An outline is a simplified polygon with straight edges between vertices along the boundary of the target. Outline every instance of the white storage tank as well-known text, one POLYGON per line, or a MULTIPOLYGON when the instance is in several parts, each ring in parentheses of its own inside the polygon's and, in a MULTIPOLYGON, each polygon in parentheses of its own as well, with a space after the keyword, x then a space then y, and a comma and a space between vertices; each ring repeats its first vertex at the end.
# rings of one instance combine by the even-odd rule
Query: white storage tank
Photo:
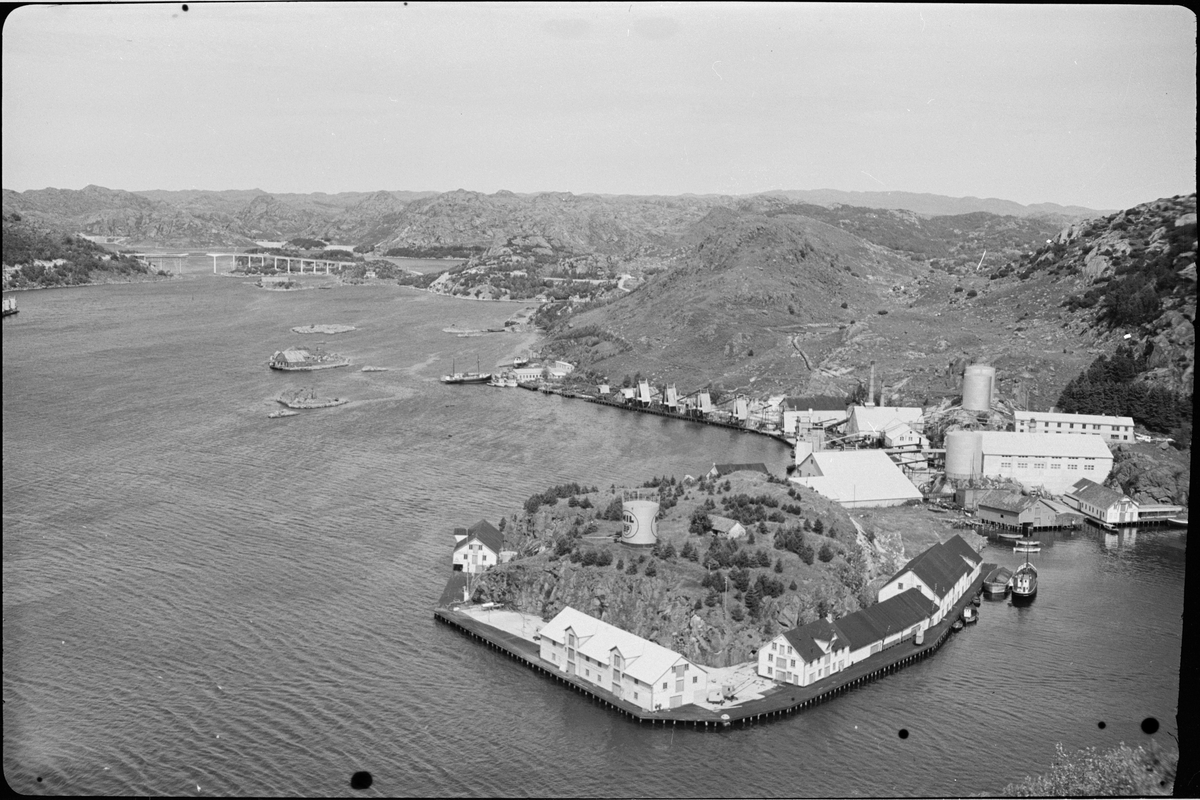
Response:
POLYGON ((995 368, 987 365, 977 364, 966 366, 963 377, 963 400, 962 407, 966 410, 986 412, 990 411, 994 394, 995 368))
POLYGON ((635 499, 624 499, 623 504, 623 527, 621 541, 626 544, 652 546, 657 543, 657 530, 656 519, 659 508, 659 503, 651 500, 635 499))
POLYGON ((947 432, 945 436, 946 462, 946 477, 956 479, 968 478, 982 473, 983 438, 981 432, 975 431, 958 430, 947 432))

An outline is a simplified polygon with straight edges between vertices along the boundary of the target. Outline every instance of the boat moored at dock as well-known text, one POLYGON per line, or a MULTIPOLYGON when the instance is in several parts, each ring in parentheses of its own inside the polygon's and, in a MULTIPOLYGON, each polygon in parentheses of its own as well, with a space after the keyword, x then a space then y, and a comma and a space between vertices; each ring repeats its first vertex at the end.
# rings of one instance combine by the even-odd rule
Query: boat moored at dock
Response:
POLYGON ((1036 595, 1038 587, 1038 574, 1036 569, 1027 559, 1013 575, 1011 584, 1013 601, 1030 600, 1036 595))
POLYGON ((983 583, 983 591, 990 595, 1003 595, 1007 594, 1013 574, 1012 570, 1002 566, 998 566, 988 574, 983 583))

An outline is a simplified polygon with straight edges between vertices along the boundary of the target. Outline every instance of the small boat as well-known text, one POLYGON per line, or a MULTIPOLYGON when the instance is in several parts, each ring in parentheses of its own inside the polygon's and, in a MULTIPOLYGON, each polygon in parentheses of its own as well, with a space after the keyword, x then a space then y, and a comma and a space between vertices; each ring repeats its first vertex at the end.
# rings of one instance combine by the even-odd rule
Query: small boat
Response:
POLYGON ((981 605, 982 600, 979 594, 972 598, 971 605, 977 608, 981 605))
POLYGON ((974 623, 978 621, 979 613, 977 609, 971 605, 967 605, 962 612, 962 622, 968 624, 974 623))
POLYGON ((951 630, 955 632, 959 632, 964 628, 964 624, 962 620, 955 620, 951 626, 951 630))
POLYGON ((1020 566, 1013 575, 1011 583, 1013 600, 1024 599, 1031 599, 1035 596, 1038 586, 1038 574, 1036 569, 1028 560, 1020 566))
POLYGON ((1038 553, 1041 549, 1037 543, 1030 544, 1018 544, 1013 547, 1013 553, 1038 553))
POLYGON ((305 389, 300 389, 291 398, 279 397, 275 400, 291 409, 318 409, 343 405, 350 402, 346 399, 340 398, 321 399, 316 397, 315 390, 310 389, 305 397, 305 389))
POLYGON ((1020 533, 1002 532, 997 534, 998 538, 1010 541, 1020 541, 1023 537, 1020 533))
POLYGON ((270 412, 267 416, 270 418, 281 418, 299 415, 298 411, 283 409, 270 412))
POLYGON ((1013 573, 1007 567, 997 567, 988 574, 983 583, 983 590, 989 594, 1003 595, 1007 593, 1013 573))
POLYGON ((388 371, 389 368, 374 366, 368 366, 361 367, 361 372, 373 372, 388 371))

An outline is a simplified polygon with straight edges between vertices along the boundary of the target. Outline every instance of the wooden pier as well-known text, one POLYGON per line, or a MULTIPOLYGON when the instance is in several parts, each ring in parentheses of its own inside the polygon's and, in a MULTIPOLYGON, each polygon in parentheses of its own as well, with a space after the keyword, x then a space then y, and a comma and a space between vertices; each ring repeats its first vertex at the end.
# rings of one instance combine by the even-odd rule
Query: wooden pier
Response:
POLYGON ((925 644, 917 645, 908 639, 828 677, 804 687, 781 683, 761 698, 716 710, 710 710, 693 704, 651 712, 620 699, 600 687, 559 670, 556 666, 542 660, 538 644, 486 624, 468 615, 446 608, 436 609, 435 618, 556 681, 587 696, 594 702, 619 713, 633 721, 644 724, 670 726, 691 726, 698 729, 713 730, 737 724, 743 726, 780 719, 827 701, 865 683, 875 680, 932 655, 944 644, 951 633, 951 626, 960 616, 964 607, 981 591, 983 580, 996 565, 983 563, 979 576, 941 622, 925 631, 925 644))

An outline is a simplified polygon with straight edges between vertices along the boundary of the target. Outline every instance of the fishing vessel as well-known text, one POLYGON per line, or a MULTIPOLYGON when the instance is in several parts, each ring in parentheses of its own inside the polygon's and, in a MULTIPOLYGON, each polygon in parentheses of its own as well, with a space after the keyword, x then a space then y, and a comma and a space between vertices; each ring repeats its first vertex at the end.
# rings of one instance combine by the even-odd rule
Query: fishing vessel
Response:
POLYGON ((1038 574, 1036 569, 1028 559, 1018 568, 1011 579, 1012 597, 1014 601, 1032 599, 1036 594, 1038 586, 1038 574))
POLYGON ((2 303, 2 315, 7 316, 18 313, 18 309, 16 304, 16 300, 13 296, 8 298, 3 298, 2 303))
POLYGON ((460 373, 456 371, 456 361, 452 361, 452 374, 441 377, 443 382, 449 384, 468 384, 487 383, 491 378, 491 373, 483 373, 479 370, 478 357, 477 360, 477 368, 476 372, 460 373))
POLYGON ((974 606, 968 605, 963 609, 961 617, 963 622, 967 624, 971 624, 978 621, 979 612, 974 606))

